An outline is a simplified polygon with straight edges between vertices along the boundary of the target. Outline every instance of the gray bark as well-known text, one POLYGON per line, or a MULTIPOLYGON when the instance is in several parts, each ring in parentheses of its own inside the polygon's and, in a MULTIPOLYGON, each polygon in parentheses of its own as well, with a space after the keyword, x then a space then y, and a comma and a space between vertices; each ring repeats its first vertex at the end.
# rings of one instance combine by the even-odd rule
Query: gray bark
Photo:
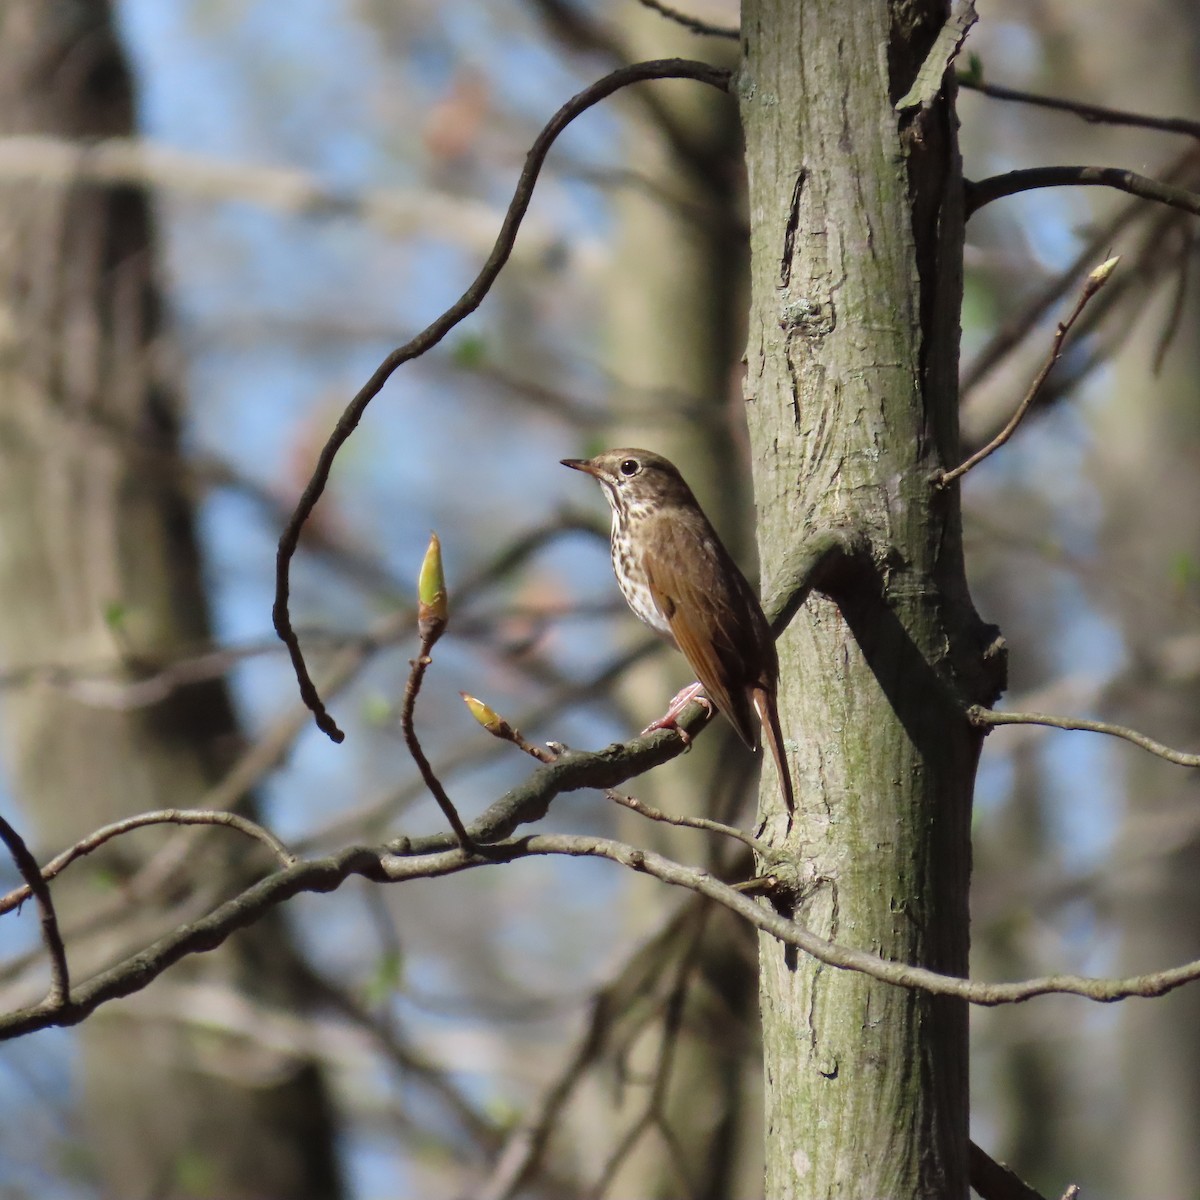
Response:
MULTIPOLYGON (((968 967, 969 812, 980 739, 963 718, 963 704, 995 698, 1002 664, 970 602, 964 579, 957 495, 930 486, 935 468, 957 462, 957 365, 962 235, 959 164, 952 115, 944 100, 922 114, 897 115, 892 106, 908 89, 947 12, 940 3, 747 1, 742 15, 746 61, 739 81, 750 181, 752 276, 747 395, 763 574, 771 591, 805 533, 830 526, 849 528, 871 548, 824 581, 827 595, 811 596, 781 640, 781 711, 797 786, 798 810, 790 833, 774 786, 760 797, 767 829, 809 886, 772 902, 825 936, 899 960, 961 975, 968 967)), ((772 1200, 806 1197, 964 1197, 967 1191, 967 1012, 962 1004, 899 990, 821 966, 762 939, 761 982, 766 1088, 766 1195, 772 1200)))

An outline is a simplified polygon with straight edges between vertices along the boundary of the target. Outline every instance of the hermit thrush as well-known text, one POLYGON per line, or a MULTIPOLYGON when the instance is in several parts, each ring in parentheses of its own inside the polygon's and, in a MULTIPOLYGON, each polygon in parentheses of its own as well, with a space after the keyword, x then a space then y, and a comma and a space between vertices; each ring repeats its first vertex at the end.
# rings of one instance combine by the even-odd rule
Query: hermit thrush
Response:
POLYGON ((703 690, 751 749, 757 749, 759 724, 776 763, 788 812, 794 808, 792 784, 783 748, 777 709, 778 660, 771 631, 754 592, 720 540, 677 468, 662 456, 640 449, 611 449, 589 460, 562 459, 563 465, 591 474, 601 485, 612 510, 611 553, 616 578, 629 607, 651 629, 683 653, 699 682, 679 693, 665 715, 648 728, 673 727, 683 708, 703 690))

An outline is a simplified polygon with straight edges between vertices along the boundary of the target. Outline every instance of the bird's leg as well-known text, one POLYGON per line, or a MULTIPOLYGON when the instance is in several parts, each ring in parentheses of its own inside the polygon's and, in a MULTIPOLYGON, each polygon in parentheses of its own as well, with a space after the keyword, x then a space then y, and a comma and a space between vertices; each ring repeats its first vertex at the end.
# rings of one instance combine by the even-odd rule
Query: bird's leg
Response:
POLYGON ((683 730, 678 728, 678 719, 685 709, 693 702, 700 703, 710 714, 714 708, 712 702, 704 693, 702 684, 696 681, 679 691, 671 701, 665 714, 651 723, 641 733, 645 735, 659 729, 675 729, 683 740, 686 746, 690 747, 691 737, 683 730))

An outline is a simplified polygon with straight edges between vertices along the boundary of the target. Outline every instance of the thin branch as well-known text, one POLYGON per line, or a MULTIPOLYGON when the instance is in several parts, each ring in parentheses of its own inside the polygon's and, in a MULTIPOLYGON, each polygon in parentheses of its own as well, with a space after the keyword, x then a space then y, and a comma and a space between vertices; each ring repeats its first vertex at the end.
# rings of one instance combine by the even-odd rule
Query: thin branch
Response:
MULTIPOLYGON (((424 783, 418 777, 390 790, 349 813, 336 817, 300 841, 299 848, 305 853, 329 852, 338 845, 351 841, 372 841, 383 836, 396 816, 425 793, 424 783)), ((534 725, 558 718, 566 706, 607 695, 609 685, 632 666, 660 649, 662 644, 656 639, 645 641, 608 662, 589 678, 558 687, 536 705, 526 710, 521 720, 521 725, 534 725)), ((493 761, 499 748, 495 743, 463 739, 455 750, 443 757, 437 768, 440 777, 493 761)), ((479 833, 487 821, 482 817, 471 824, 475 840, 490 840, 479 833)), ((555 751, 556 760, 565 752, 560 745, 555 751)), ((454 843, 447 838, 444 849, 454 843)), ((492 841, 504 835, 498 833, 492 841)))
MULTIPOLYGON (((222 780, 201 797, 198 807, 209 809, 231 809, 279 763, 308 722, 308 710, 301 706, 283 714, 246 750, 222 780)), ((461 605, 514 570, 555 539, 573 531, 591 528, 565 513, 550 523, 522 532, 455 588, 457 599, 461 605)), ((351 683, 376 649, 410 636, 415 614, 411 608, 390 612, 372 625, 367 634, 338 653, 324 674, 322 685, 328 694, 336 694, 351 683)), ((181 838, 175 845, 174 854, 160 854, 133 880, 132 890, 152 889, 156 878, 170 877, 190 851, 186 838, 181 838)), ((609 676, 602 675, 591 682, 597 689, 609 676)))
POLYGON ((1171 305, 1156 343, 1151 369, 1152 374, 1156 377, 1160 374, 1166 355, 1174 341, 1180 327, 1185 310, 1188 288, 1190 268, 1195 244, 1195 232, 1191 224, 1182 224, 1180 230, 1183 244, 1176 258, 1178 264, 1171 305))
MULTIPOLYGON (((706 726, 712 715, 700 705, 692 705, 681 717, 677 728, 656 731, 592 753, 561 749, 554 762, 537 768, 524 782, 509 790, 466 827, 471 842, 488 846, 500 843, 521 826, 544 819, 553 800, 561 793, 592 788, 600 790, 618 786, 684 753, 689 742, 706 726)), ((389 843, 389 849, 400 856, 422 856, 456 848, 459 843, 447 833, 404 837, 389 843)))
POLYGON ((639 0, 642 6, 653 11, 690 32, 703 36, 709 36, 732 40, 737 40, 740 36, 740 29, 720 26, 682 12, 658 0, 639 0))
POLYGON ((672 814, 661 811, 632 796, 622 794, 613 789, 606 789, 605 794, 607 798, 651 820, 683 827, 718 833, 738 840, 753 850, 761 857, 769 861, 775 859, 777 852, 770 845, 739 829, 711 819, 672 814))
POLYGON ((1047 357, 1013 415, 1003 429, 989 442, 953 469, 939 472, 935 479, 939 487, 945 487, 965 474, 1005 444, 1011 437, 1037 397, 1051 371, 1061 356, 1066 336, 1083 312, 1088 303, 1109 279, 1119 259, 1111 258, 1089 273, 1071 313, 1057 325, 1047 357))
POLYGON ((376 1044, 382 1054, 406 1080, 414 1078, 448 1110, 481 1150, 490 1155, 498 1149, 502 1138, 501 1127, 470 1100, 448 1070, 434 1064, 399 1033, 392 1022, 374 1014, 350 988, 325 975, 309 972, 304 982, 316 990, 318 999, 364 1031, 376 1044))
POLYGON ((978 727, 992 727, 1004 725, 1038 725, 1069 731, 1095 732, 1112 736, 1131 742, 1150 753, 1174 764, 1191 768, 1200 767, 1200 754, 1182 752, 1171 748, 1131 728, 1110 723, 1082 718, 1061 717, 1037 712, 1021 712, 999 711, 973 705, 967 712, 968 719, 978 727))
POLYGON ((1200 122, 1181 118, 1166 118, 1035 93, 984 82, 966 74, 960 74, 958 80, 959 86, 998 100, 1009 101, 1070 113, 1090 123, 1142 128, 1187 135, 1200 139, 1200 122))
MULTIPOLYGON (((603 1200, 619 1170, 647 1131, 657 1125, 669 1148, 674 1150, 666 1121, 665 1104, 681 1032, 689 978, 697 964, 700 944, 707 915, 705 911, 700 914, 700 922, 676 970, 674 984, 668 996, 662 1021, 662 1030, 650 1093, 642 1110, 633 1120, 610 1153, 595 1183, 585 1194, 587 1200, 603 1200)), ((692 1195, 694 1190, 681 1161, 677 1160, 673 1164, 692 1195)))
MULTIPOLYGON (((219 810, 166 809, 146 812, 101 827, 59 854, 40 870, 41 880, 48 881, 60 874, 68 865, 116 837, 137 829, 160 824, 226 826, 262 842, 284 867, 292 865, 298 860, 284 844, 265 828, 236 813, 219 810)), ((9 912, 27 900, 32 892, 27 883, 0 897, 0 915, 9 912)))
MULTIPOLYGON (((94 662, 65 663, 45 662, 20 665, 0 673, 0 691, 37 684, 55 688, 77 702, 90 707, 127 712, 157 704, 188 686, 225 676, 233 666, 257 657, 281 655, 284 650, 276 637, 265 637, 238 644, 179 650, 170 658, 133 663, 117 654, 94 662), (136 672, 131 678, 131 664, 136 672)), ((304 632, 305 639, 336 650, 351 647, 378 649, 368 635, 339 633, 321 629, 309 629, 304 632)))
POLYGON ((454 805, 434 771, 416 735, 413 721, 416 699, 421 687, 425 673, 431 661, 429 651, 442 630, 436 629, 422 635, 418 657, 411 661, 411 669, 404 693, 400 722, 405 743, 428 789, 439 805, 457 837, 459 845, 466 850, 476 850, 476 845, 464 826, 454 805))
POLYGON ((59 929, 57 916, 48 884, 42 876, 35 859, 21 836, 8 821, 0 816, 0 838, 5 844, 30 893, 34 896, 40 913, 42 936, 50 959, 51 981, 46 997, 33 1011, 62 1012, 70 1003, 70 978, 65 948, 59 929))
POLYGON ((276 592, 272 615, 277 634, 288 648, 303 701, 312 712, 318 727, 337 743, 345 737, 325 707, 309 673, 289 613, 290 567, 304 526, 326 486, 337 453, 356 428, 370 402, 400 365, 430 350, 482 302, 509 257, 543 163, 555 139, 580 114, 623 87, 649 79, 690 78, 727 90, 731 72, 697 61, 673 59, 645 62, 618 69, 576 95, 553 116, 533 143, 490 256, 459 300, 407 343, 389 354, 346 408, 320 454, 314 472, 280 538, 276 559, 276 592))
POLYGON ((1040 188, 1068 186, 1100 186, 1112 188, 1200 216, 1200 194, 1146 177, 1124 169, 1112 167, 1055 165, 1016 170, 977 181, 964 181, 965 197, 965 214, 968 218, 987 204, 1001 198, 1040 188))

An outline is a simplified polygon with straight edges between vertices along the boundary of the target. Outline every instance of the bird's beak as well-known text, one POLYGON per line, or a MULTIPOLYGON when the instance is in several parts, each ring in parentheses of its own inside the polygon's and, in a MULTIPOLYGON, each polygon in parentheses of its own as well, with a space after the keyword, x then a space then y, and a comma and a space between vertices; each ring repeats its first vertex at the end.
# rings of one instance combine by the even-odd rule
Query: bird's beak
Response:
POLYGON ((598 473, 591 460, 566 459, 560 460, 561 464, 572 469, 578 470, 597 478, 598 473))

